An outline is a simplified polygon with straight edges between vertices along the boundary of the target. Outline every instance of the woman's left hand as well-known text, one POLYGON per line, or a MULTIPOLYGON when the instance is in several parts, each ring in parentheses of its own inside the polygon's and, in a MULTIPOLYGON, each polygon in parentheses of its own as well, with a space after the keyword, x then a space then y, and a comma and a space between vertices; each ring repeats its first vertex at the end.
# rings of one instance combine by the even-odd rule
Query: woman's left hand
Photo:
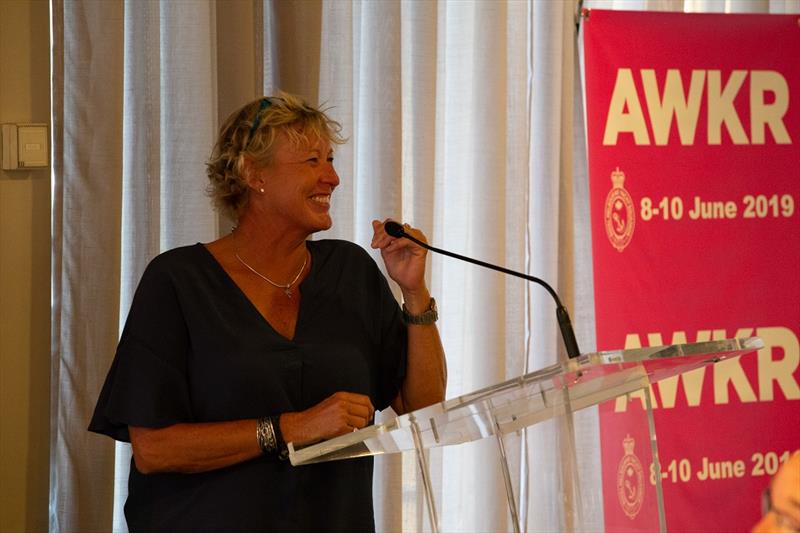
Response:
MULTIPOLYGON (((424 276, 427 250, 407 239, 393 237, 387 234, 383 225, 391 219, 387 219, 383 222, 376 220, 372 221, 374 233, 371 244, 372 248, 380 249, 382 258, 385 264, 388 274, 400 287, 404 293, 414 293, 427 290, 425 284, 424 276)), ((424 234, 419 230, 404 224, 404 231, 423 242, 427 242, 424 234)))
MULTIPOLYGON (((406 371, 400 391, 392 404, 396 413, 401 414, 433 404, 444 400, 447 380, 446 362, 438 330, 434 324, 408 324, 406 329, 408 341, 406 371)), ((425 283, 426 249, 406 238, 396 238, 387 234, 384 226, 388 219, 383 222, 372 221, 374 233, 371 246, 380 250, 388 274, 401 288, 403 295, 403 310, 411 315, 419 315, 430 309, 433 301, 425 283)), ((404 224, 404 233, 426 244, 427 240, 421 231, 404 224)))

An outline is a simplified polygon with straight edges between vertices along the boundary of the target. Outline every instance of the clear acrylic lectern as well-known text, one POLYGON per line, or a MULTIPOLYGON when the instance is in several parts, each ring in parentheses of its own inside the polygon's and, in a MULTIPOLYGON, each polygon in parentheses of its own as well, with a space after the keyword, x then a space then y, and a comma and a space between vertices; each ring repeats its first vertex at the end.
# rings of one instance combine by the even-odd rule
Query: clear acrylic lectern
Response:
MULTIPOLYGON (((364 456, 414 451, 417 455, 432 531, 438 531, 439 524, 425 451, 429 448, 454 445, 490 437, 495 438, 499 448, 500 468, 503 473, 509 508, 515 531, 520 531, 519 508, 514 492, 505 452, 504 436, 553 418, 562 416, 568 430, 571 453, 575 453, 572 412, 648 388, 653 383, 697 368, 751 352, 764 347, 759 337, 746 338, 585 354, 573 359, 455 398, 398 417, 386 423, 370 426, 355 432, 297 450, 289 443, 290 461, 295 466, 364 456)), ((647 525, 648 530, 666 531, 666 526, 655 428, 648 394, 643 394, 647 404, 641 420, 649 439, 648 459, 654 464, 657 513, 657 522, 647 525)), ((566 499, 575 508, 566 510, 572 516, 575 529, 581 529, 580 481, 575 470, 571 484, 576 494, 566 499)))

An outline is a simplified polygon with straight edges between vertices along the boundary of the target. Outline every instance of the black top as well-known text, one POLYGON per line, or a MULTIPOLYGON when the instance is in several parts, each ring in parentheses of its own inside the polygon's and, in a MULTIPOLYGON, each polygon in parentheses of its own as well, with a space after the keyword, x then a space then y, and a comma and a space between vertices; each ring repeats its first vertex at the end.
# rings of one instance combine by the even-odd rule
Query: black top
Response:
MULTIPOLYGON (((201 243, 162 253, 148 265, 137 289, 115 357, 100 396, 89 429, 121 441, 129 441, 128 425, 156 428, 183 422, 203 422, 245 419, 307 409, 340 390, 368 394, 377 411, 386 408, 397 394, 405 371, 407 336, 400 309, 377 265, 361 247, 343 241, 307 241, 311 256, 311 270, 300 286, 302 297, 294 340, 288 340, 274 330, 201 243)), ((295 467, 274 457, 261 457, 238 465, 200 474, 140 474, 132 460, 125 514, 130 531, 374 531, 372 503, 372 458, 367 458, 295 467)))

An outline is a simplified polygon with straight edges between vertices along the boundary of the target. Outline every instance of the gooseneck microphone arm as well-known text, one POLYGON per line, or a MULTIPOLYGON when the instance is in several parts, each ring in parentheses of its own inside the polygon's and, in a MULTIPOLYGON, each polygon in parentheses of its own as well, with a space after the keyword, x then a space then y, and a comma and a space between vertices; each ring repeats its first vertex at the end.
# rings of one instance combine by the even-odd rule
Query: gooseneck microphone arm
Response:
POLYGON ((387 221, 384 226, 386 233, 395 238, 405 238, 431 251, 507 274, 536 283, 544 287, 555 301, 557 307, 556 314, 563 341, 569 358, 579 357, 580 353, 568 313, 554 289, 545 281, 539 278, 518 272, 499 266, 434 247, 417 239, 405 232, 402 225, 393 221, 387 221))

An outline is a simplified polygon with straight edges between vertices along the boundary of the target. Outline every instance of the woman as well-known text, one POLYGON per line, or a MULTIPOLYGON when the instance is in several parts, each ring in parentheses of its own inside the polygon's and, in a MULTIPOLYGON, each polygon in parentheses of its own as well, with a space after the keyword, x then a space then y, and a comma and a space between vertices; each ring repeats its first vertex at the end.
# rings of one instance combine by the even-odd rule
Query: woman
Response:
MULTIPOLYGON (((125 513, 130 531, 374 531, 371 458, 293 467, 285 459, 285 441, 304 446, 370 425, 374 411, 391 406, 400 414, 443 400, 446 381, 445 359, 437 331, 435 305, 424 282, 426 251, 407 240, 388 237, 380 221, 373 221, 372 247, 380 249, 388 274, 401 288, 405 305, 401 311, 375 263, 359 246, 341 241, 308 241, 309 235, 331 227, 330 201, 339 179, 333 166, 333 144, 341 144, 340 125, 294 96, 283 94, 249 103, 226 120, 209 164, 210 192, 218 206, 238 220, 232 233, 214 242, 175 249, 156 257, 147 268, 138 288, 113 362, 89 429, 132 444, 133 454, 125 513)), ((418 229, 406 229, 424 239, 418 229)))

